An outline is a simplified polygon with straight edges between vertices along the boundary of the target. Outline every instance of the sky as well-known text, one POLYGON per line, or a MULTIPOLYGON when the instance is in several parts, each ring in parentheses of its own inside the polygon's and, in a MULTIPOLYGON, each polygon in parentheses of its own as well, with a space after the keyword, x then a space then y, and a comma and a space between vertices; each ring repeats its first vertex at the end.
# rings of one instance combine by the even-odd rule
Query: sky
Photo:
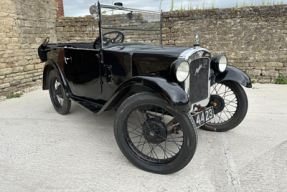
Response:
MULTIPOLYGON (((211 7, 213 1, 216 8, 222 8, 235 7, 237 3, 239 7, 242 6, 244 2, 251 6, 252 1, 254 6, 256 3, 256 5, 269 2, 273 4, 273 3, 277 4, 278 2, 282 2, 287 5, 287 0, 174 0, 174 9, 180 9, 181 5, 187 7, 191 2, 194 9, 198 6, 199 8, 203 8, 203 3, 205 3, 205 7, 211 7)), ((63 0, 64 4, 64 12, 66 17, 73 17, 89 15, 89 7, 92 5, 97 3, 97 0, 63 0)), ((111 5, 115 2, 122 2, 124 7, 127 7, 148 10, 155 11, 159 11, 160 5, 161 0, 113 0, 115 1, 109 0, 100 0, 100 4, 106 4, 111 5)), ((170 11, 171 7, 171 0, 162 0, 161 7, 162 11, 170 11)))

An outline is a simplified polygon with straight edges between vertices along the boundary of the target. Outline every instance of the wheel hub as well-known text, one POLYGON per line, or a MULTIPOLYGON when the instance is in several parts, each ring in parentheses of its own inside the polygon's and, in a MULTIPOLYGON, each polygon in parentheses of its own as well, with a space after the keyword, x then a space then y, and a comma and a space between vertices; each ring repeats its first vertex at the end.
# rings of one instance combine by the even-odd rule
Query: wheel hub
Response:
POLYGON ((166 141, 165 140, 167 136, 167 131, 165 125, 161 120, 154 118, 148 118, 143 124, 142 128, 143 134, 146 140, 151 143, 156 144, 160 143, 164 141, 166 141))
POLYGON ((214 113, 216 114, 220 112, 224 109, 225 105, 225 102, 223 98, 218 95, 211 95, 210 100, 211 101, 217 104, 216 105, 214 108, 214 113))

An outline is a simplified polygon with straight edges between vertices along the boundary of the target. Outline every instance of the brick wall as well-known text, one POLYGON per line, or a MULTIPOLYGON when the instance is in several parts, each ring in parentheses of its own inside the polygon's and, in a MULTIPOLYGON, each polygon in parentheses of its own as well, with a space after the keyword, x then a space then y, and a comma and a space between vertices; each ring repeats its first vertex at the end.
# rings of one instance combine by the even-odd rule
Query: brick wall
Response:
POLYGON ((58 9, 57 14, 57 18, 64 17, 64 11, 63 0, 56 0, 58 3, 58 9))

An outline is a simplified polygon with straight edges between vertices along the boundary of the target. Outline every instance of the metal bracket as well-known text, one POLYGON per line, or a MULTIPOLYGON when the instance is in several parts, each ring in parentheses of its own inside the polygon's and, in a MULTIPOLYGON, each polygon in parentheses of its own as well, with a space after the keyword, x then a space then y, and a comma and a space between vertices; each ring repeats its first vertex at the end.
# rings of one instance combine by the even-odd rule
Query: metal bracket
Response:
POLYGON ((66 58, 68 57, 64 57, 65 63, 68 64, 68 61, 72 61, 72 57, 66 58))

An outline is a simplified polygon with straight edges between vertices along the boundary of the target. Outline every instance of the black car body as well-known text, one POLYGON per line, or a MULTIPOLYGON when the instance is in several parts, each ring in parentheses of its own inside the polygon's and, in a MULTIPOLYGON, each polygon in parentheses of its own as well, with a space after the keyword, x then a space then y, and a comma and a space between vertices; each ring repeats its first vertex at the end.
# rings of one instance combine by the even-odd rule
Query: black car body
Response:
POLYGON ((43 90, 49 89, 52 102, 56 110, 61 114, 69 113, 70 107, 70 101, 72 100, 96 115, 100 114, 104 111, 114 109, 118 111, 115 120, 115 135, 120 148, 127 158, 139 168, 156 173, 170 173, 180 170, 191 160, 196 148, 196 132, 195 128, 200 127, 215 131, 225 131, 236 127, 243 119, 247 111, 247 98, 240 84, 246 87, 251 87, 250 79, 245 73, 234 67, 227 65, 227 58, 221 54, 212 58, 209 51, 199 46, 198 41, 193 47, 170 47, 161 45, 162 31, 162 13, 131 9, 120 6, 112 6, 99 4, 90 8, 91 14, 98 20, 99 30, 99 36, 94 42, 86 43, 48 44, 48 38, 39 48, 39 56, 42 62, 46 62, 43 74, 43 90), (212 85, 223 85, 230 89, 234 92, 237 107, 233 115, 222 122, 207 123, 215 116, 224 112, 227 103, 221 94, 212 93, 212 85), (142 151, 136 146, 128 132, 128 122, 131 114, 140 112, 144 117, 139 118, 138 130, 139 136, 151 150, 145 153, 143 147, 142 151), (182 134, 183 140, 174 144, 180 149, 174 154, 163 147, 168 141, 168 137, 173 134, 182 134), (146 37, 155 36, 160 40, 149 39, 147 42, 141 39, 142 42, 131 42, 132 39, 142 34, 146 37), (157 148, 163 151, 163 157, 159 158, 155 152, 157 148), (121 21, 128 21, 129 25, 124 25, 116 19, 119 17, 121 21), (169 122, 164 122, 166 116, 171 117, 169 122), (108 12, 103 13, 103 10, 112 10, 108 12), (132 102, 133 106, 127 111, 132 102), (158 100, 157 104, 152 102, 158 100), (130 33, 131 38, 127 37, 130 33))

